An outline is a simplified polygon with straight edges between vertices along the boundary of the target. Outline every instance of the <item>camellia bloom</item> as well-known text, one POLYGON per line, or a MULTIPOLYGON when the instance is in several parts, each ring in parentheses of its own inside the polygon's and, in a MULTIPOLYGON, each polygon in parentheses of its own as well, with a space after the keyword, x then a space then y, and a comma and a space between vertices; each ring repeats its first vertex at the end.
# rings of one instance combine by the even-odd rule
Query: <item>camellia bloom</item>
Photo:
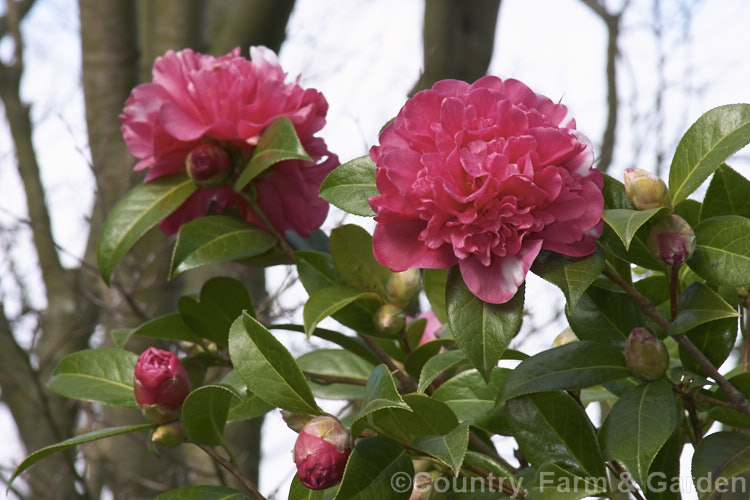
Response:
POLYGON ((151 347, 139 355, 134 372, 134 394, 136 402, 146 417, 156 423, 166 423, 179 418, 182 404, 190 391, 190 382, 186 371, 176 355, 171 352, 151 347))
POLYGON ((446 79, 408 100, 397 116, 380 134, 380 145, 372 147, 370 156, 377 166, 376 181, 379 195, 369 199, 378 221, 373 236, 373 252, 379 262, 397 272, 410 268, 448 268, 458 265, 465 284, 482 301, 503 304, 513 297, 542 248, 575 257, 591 254, 602 229, 601 212, 603 208, 602 173, 592 168, 593 152, 590 141, 577 130, 565 107, 535 93, 520 81, 487 76, 472 84, 446 79))
POLYGON ((339 482, 342 478, 347 461, 352 449, 351 436, 349 430, 345 427, 335 418, 331 416, 320 416, 312 419, 301 430, 295 443, 294 452, 294 459, 300 481, 309 488, 316 490, 325 489, 339 482))
MULTIPOLYGON (((337 157, 329 152, 324 140, 313 135, 324 126, 328 105, 323 95, 313 89, 303 89, 297 81, 288 82, 275 54, 264 46, 250 49, 251 60, 241 57, 239 49, 217 58, 187 49, 179 52, 170 51, 156 60, 153 70, 153 82, 140 85, 133 90, 120 117, 123 137, 130 151, 141 160, 135 170, 149 169, 145 182, 165 175, 185 172, 188 155, 198 148, 197 165, 204 169, 216 170, 205 162, 222 156, 215 149, 206 156, 205 143, 221 148, 231 157, 233 170, 227 179, 233 182, 246 164, 264 129, 276 119, 285 115, 291 120, 305 150, 314 161, 287 160, 276 164, 252 181, 260 208, 279 232, 293 230, 305 236, 321 225, 327 215, 328 204, 318 196, 320 185, 328 173, 339 164, 337 157)), ((231 207, 237 210, 248 221, 262 225, 246 201, 227 184, 216 187, 201 182, 201 187, 172 214, 159 223, 160 230, 172 235, 184 223, 210 213, 222 213, 231 207)))

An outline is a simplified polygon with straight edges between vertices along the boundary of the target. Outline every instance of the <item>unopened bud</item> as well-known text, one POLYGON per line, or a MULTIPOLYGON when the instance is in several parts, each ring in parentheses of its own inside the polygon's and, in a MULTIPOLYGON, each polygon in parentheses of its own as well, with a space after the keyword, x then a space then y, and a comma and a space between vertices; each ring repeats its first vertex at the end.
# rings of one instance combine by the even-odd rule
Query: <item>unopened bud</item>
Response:
POLYGON ((569 343, 574 342, 579 340, 571 328, 567 328, 561 332, 554 340, 551 346, 553 348, 568 344, 569 343))
POLYGON ((185 162, 187 172, 190 178, 197 184, 203 187, 211 188, 221 186, 227 178, 231 167, 231 160, 229 154, 221 147, 215 144, 209 143, 204 143, 195 147, 188 155, 185 162))
POLYGON ((430 500, 434 486, 434 482, 442 476, 438 471, 433 471, 429 473, 424 472, 415 474, 413 488, 409 500, 430 500))
POLYGON ((300 432, 305 425, 313 418, 311 415, 305 414, 299 414, 288 411, 282 409, 281 412, 282 418, 289 428, 296 432, 300 432))
POLYGON ((390 301, 402 307, 406 307, 417 298, 421 289, 421 276, 418 269, 409 269, 402 272, 396 272, 391 275, 386 286, 386 292, 390 301))
POLYGON ((684 219, 677 215, 672 214, 658 221, 651 226, 648 237, 648 246, 652 253, 671 266, 678 266, 682 264, 690 258, 695 250, 696 246, 695 234, 690 226, 684 219))
POLYGON ((625 344, 625 355, 626 365, 635 376, 646 381, 651 381, 656 380, 664 376, 669 364, 669 354, 665 345, 662 340, 652 335, 650 331, 646 328, 634 328, 630 333, 625 344))
POLYGON ((636 210, 644 210, 662 207, 671 207, 671 203, 667 187, 663 180, 641 169, 633 168, 628 168, 625 172, 624 183, 627 197, 636 210))
POLYGON ((377 310, 373 318, 373 323, 377 332, 381 335, 387 337, 395 337, 402 331, 405 325, 406 319, 404 311, 399 307, 393 304, 385 304, 377 310))
POLYGON ((153 433, 151 439, 153 443, 163 447, 172 448, 177 447, 185 441, 185 434, 181 422, 171 422, 171 423, 160 425, 153 433))
POLYGON ((352 447, 350 431, 335 418, 331 416, 320 416, 314 418, 307 423, 300 432, 294 447, 294 459, 300 481, 310 489, 319 490, 329 488, 341 480, 352 447))
POLYGON ((155 423, 166 423, 179 419, 182 404, 190 391, 190 381, 187 373, 175 354, 170 352, 151 347, 140 355, 136 364, 134 375, 134 394, 135 400, 144 415, 155 423))

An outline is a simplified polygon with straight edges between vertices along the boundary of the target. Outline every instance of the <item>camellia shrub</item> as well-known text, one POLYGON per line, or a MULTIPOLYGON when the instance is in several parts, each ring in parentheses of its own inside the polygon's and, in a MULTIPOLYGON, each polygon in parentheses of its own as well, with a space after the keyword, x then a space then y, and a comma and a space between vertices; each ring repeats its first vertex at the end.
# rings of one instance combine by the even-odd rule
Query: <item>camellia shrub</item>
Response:
POLYGON ((65 397, 143 411, 144 424, 96 430, 31 453, 18 467, 13 478, 48 455, 87 442, 125 433, 147 432, 153 446, 198 446, 239 479, 246 490, 199 484, 165 493, 157 498, 264 498, 236 466, 235 455, 244 445, 224 439, 225 424, 280 410, 292 433, 299 433, 292 455, 298 472, 290 488, 289 499, 597 498, 678 499, 691 487, 702 500, 727 491, 750 493, 742 475, 750 470, 750 341, 747 336, 750 295, 750 182, 724 162, 750 141, 750 104, 725 105, 708 111, 691 126, 677 146, 667 182, 634 168, 621 181, 597 171, 592 147, 564 106, 536 93, 519 81, 488 76, 475 82, 443 81, 409 99, 367 155, 341 164, 317 134, 324 124, 328 104, 321 94, 289 80, 271 51, 255 47, 247 60, 237 50, 218 58, 187 51, 169 52, 155 63, 152 82, 135 87, 121 116, 123 136, 147 177, 112 209, 99 240, 98 265, 105 283, 131 246, 153 227, 175 236, 169 277, 194 268, 233 260, 249 266, 292 265, 309 296, 303 308, 303 324, 265 324, 257 318, 246 285, 229 276, 206 280, 198 295, 180 298, 176 312, 112 334, 115 346, 77 352, 60 361, 48 386, 65 397), (556 285, 565 296, 568 328, 548 349, 533 355, 507 348, 522 325, 525 303, 541 298, 526 296, 524 282, 530 272, 556 285), (330 203, 351 214, 376 217, 373 235, 358 225, 338 226, 327 235, 319 229, 330 203), (294 357, 273 334, 281 329, 323 339, 331 345, 294 357), (152 348, 140 354, 127 349, 133 335, 172 341, 175 353, 152 348), (680 456, 692 448, 692 485, 679 481, 680 456), (340 415, 327 415, 318 404, 323 399, 348 401, 340 415), (204 372, 182 366, 215 366, 227 374, 220 380, 204 380, 204 372), (688 198, 711 176, 703 199, 688 198), (331 330, 318 325, 329 316, 340 326, 331 330), (497 450, 495 436, 514 449, 497 450))

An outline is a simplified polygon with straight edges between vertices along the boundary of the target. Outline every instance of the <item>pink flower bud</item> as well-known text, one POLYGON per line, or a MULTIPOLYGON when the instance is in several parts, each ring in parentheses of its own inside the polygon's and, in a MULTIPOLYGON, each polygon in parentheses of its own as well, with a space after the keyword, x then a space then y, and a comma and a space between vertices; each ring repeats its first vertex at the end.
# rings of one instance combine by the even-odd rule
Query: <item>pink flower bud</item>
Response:
POLYGON ((231 160, 227 152, 221 147, 212 143, 204 143, 195 147, 188 155, 185 162, 187 172, 191 179, 197 184, 203 187, 211 188, 221 186, 228 176, 231 165, 231 160))
POLYGON ((636 210, 644 210, 662 207, 671 207, 671 203, 667 187, 663 180, 641 169, 628 168, 625 172, 624 183, 627 197, 636 210))
POLYGON ((677 266, 682 264, 690 258, 695 250, 696 244, 694 232, 687 222, 679 216, 673 214, 657 222, 651 226, 648 237, 648 246, 652 253, 657 256, 670 266, 677 266))
POLYGON ((650 331, 646 328, 633 328, 626 341, 625 348, 625 355, 626 365, 635 376, 646 381, 651 381, 656 380, 664 376, 669 364, 669 354, 665 345, 662 340, 652 335, 650 331))
POLYGON ((406 307, 417 298, 421 289, 421 276, 418 269, 410 269, 400 272, 396 272, 391 275, 386 286, 386 292, 390 301, 402 307, 406 307))
POLYGON ((393 304, 385 304, 377 310, 373 318, 373 323, 376 330, 379 334, 388 337, 395 337, 402 331, 405 325, 406 319, 404 311, 399 307, 393 304))
POLYGON ((297 469, 297 473, 301 483, 313 490, 322 490, 334 485, 341 480, 352 447, 350 431, 335 418, 331 416, 320 416, 314 418, 307 423, 300 432, 294 447, 294 459, 297 469))
POLYGON ((167 423, 179 418, 182 404, 190 391, 190 383, 188 375, 176 355, 170 352, 150 347, 139 356, 135 369, 134 378, 134 393, 136 402, 145 416, 155 423, 167 423))

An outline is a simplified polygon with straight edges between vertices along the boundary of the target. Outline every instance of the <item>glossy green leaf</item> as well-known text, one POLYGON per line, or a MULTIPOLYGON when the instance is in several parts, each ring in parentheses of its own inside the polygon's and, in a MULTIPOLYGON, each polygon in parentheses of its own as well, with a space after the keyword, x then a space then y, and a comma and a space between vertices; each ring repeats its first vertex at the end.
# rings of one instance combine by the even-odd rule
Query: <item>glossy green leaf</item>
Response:
POLYGON ((135 329, 129 328, 124 328, 122 329, 114 329, 110 332, 112 339, 114 343, 117 348, 124 348, 129 340, 135 333, 135 329))
POLYGON ((602 218, 615 232, 622 242, 626 250, 628 250, 632 239, 635 237, 637 231, 647 222, 659 213, 667 209, 660 207, 655 209, 641 210, 617 209, 610 209, 602 211, 602 218))
POLYGON ((367 426, 378 429, 378 434, 407 442, 412 442, 423 436, 434 435, 443 435, 448 433, 459 425, 459 421, 447 404, 422 394, 405 394, 402 399, 408 405, 409 410, 400 407, 382 409, 367 416, 367 426))
MULTIPOLYGON (((737 336, 737 318, 727 318, 703 324, 687 332, 686 335, 693 343, 709 360, 713 366, 719 368, 728 357, 734 347, 737 336)), ((696 361, 680 346, 679 355, 684 367, 691 371, 703 376, 708 376, 696 361)))
POLYGON ((239 260, 257 256, 264 253, 276 244, 275 238, 269 233, 237 217, 221 215, 210 215, 195 219, 181 226, 178 233, 172 256, 169 279, 187 270, 210 264, 239 260))
POLYGON ((448 323, 456 341, 474 367, 478 369, 486 381, 490 381, 490 373, 497 364, 511 340, 519 331, 522 321, 524 294, 524 286, 519 287, 518 291, 512 299, 503 304, 489 304, 478 299, 466 286, 460 274, 454 268, 449 275, 446 295, 448 323))
POLYGON ((352 400, 361 399, 365 391, 365 384, 375 366, 350 352, 342 349, 316 349, 297 358, 297 363, 307 376, 314 395, 319 398, 352 400), (355 385, 347 383, 329 383, 313 375, 337 377, 362 381, 363 385, 355 385))
POLYGON ((374 292, 386 297, 386 284, 392 273, 389 269, 377 262, 373 254, 372 239, 368 232, 358 225, 349 224, 338 227, 331 231, 330 242, 331 256, 336 268, 346 284, 358 290, 374 292))
POLYGON ((678 424, 677 403, 670 383, 664 380, 643 384, 628 391, 616 402, 601 427, 600 438, 606 453, 625 467, 639 485, 645 487, 649 468, 660 449, 670 437, 678 424))
POLYGON ((531 270, 537 275, 560 288, 565 295, 568 312, 573 310, 581 296, 600 274, 605 264, 605 257, 602 249, 598 249, 592 254, 583 258, 574 258, 547 251, 541 253, 534 261, 531 270))
POLYGON ((604 459, 594 429, 585 412, 578 402, 565 392, 535 393, 508 400, 506 404, 508 423, 524 455, 532 465, 538 468, 546 462, 565 464, 570 472, 581 477, 595 478, 605 476, 604 459))
POLYGON ((715 108, 702 115, 688 130, 678 144, 669 172, 669 189, 673 205, 677 204, 688 197, 696 189, 730 156, 750 142, 750 104, 730 104, 715 108))
POLYGON ((673 213, 683 218, 691 227, 695 227, 699 223, 701 218, 702 204, 696 200, 686 199, 673 208, 673 213))
POLYGON ((202 336, 197 333, 187 325, 179 313, 175 313, 155 318, 146 322, 134 330, 133 334, 139 336, 169 340, 182 340, 197 343, 201 342, 202 336))
MULTIPOLYGON (((350 352, 355 354, 364 360, 374 365, 379 363, 378 359, 364 342, 358 338, 351 337, 335 331, 317 327, 312 335, 336 344, 350 352)), ((280 329, 304 333, 304 329, 303 325, 283 324, 268 325, 269 330, 280 329)))
POLYGON ((615 257, 627 263, 631 263, 645 268, 657 271, 663 271, 667 268, 662 260, 652 254, 648 247, 647 241, 649 225, 645 225, 640 228, 630 242, 629 248, 625 249, 621 239, 610 226, 605 224, 603 230, 602 234, 598 240, 598 245, 615 257))
POLYGON ((234 367, 247 386, 249 390, 268 403, 291 412, 316 415, 321 413, 310 388, 301 370, 288 350, 264 327, 248 314, 244 313, 231 326, 229 336, 229 353, 234 367))
POLYGON ((321 185, 320 196, 342 210, 356 215, 371 216, 375 215, 368 202, 369 197, 378 195, 375 178, 375 163, 366 155, 342 164, 330 173, 321 185))
POLYGON ((694 228, 696 239, 696 249, 688 264, 693 271, 706 280, 721 286, 738 287, 750 284, 750 219, 734 215, 728 215, 706 219, 694 228))
POLYGON ((441 349, 449 345, 455 345, 455 341, 452 339, 441 338, 430 341, 418 346, 406 357, 405 368, 408 374, 417 379, 419 378, 423 368, 426 363, 440 352, 441 349))
POLYGON ((750 181, 724 163, 716 171, 713 176, 706 192, 700 214, 700 219, 703 220, 718 216, 735 215, 750 218, 750 181))
POLYGON ((574 390, 593 386, 631 376, 626 366, 622 350, 600 343, 588 341, 577 341, 541 352, 522 361, 511 373, 506 380, 502 396, 507 399, 525 394, 559 389, 574 390))
POLYGON ((681 295, 679 301, 678 312, 669 329, 669 335, 683 334, 705 323, 721 319, 737 317, 738 313, 733 307, 725 302, 719 295, 704 284, 699 282, 693 282, 681 295))
POLYGON ((681 496, 679 491, 675 491, 671 488, 662 488, 662 485, 670 486, 678 483, 680 475, 680 459, 683 447, 682 437, 678 428, 659 451, 651 465, 649 472, 652 478, 654 487, 646 490, 646 500, 681 500, 681 496))
POLYGON ((519 482, 512 472, 511 472, 505 467, 486 455, 472 450, 468 450, 465 456, 464 463, 467 465, 473 465, 493 474, 495 477, 507 482, 515 488, 520 488, 519 482))
POLYGON ((327 317, 332 315, 356 301, 364 300, 379 301, 380 295, 370 292, 365 292, 352 288, 343 286, 320 289, 312 293, 305 304, 303 311, 303 316, 305 331, 309 339, 314 331, 318 323, 327 317))
POLYGON ((423 272, 423 285, 425 293, 432 309, 438 319, 443 323, 447 323, 448 318, 447 314, 446 299, 446 287, 448 275, 448 269, 425 269, 423 272))
MULTIPOLYGON (((732 408, 728 408, 715 405, 709 411, 709 416, 717 421, 725 424, 728 426, 747 429, 750 428, 750 417, 732 408)), ((750 372, 742 372, 728 379, 731 385, 743 393, 746 397, 750 397, 750 372)), ((713 396, 718 399, 724 401, 728 401, 728 398, 721 388, 717 388, 713 396)))
POLYGON ((577 466, 562 462, 551 460, 540 464, 529 485, 527 499, 532 500, 575 500, 586 497, 600 497, 608 490, 608 479, 603 476, 593 477, 582 474, 577 466))
POLYGON ((153 500, 245 500, 246 496, 242 493, 232 488, 224 486, 204 485, 198 486, 190 486, 176 489, 163 493, 153 500))
POLYGON ((466 357, 462 351, 455 350, 438 354, 427 361, 424 366, 419 377, 418 389, 417 393, 423 393, 437 377, 445 371, 460 365, 466 362, 466 357))
POLYGON ((100 429, 94 431, 70 438, 61 442, 40 449, 32 453, 23 460, 14 471, 8 483, 10 485, 17 476, 39 461, 57 452, 66 450, 78 445, 97 440, 133 432, 152 429, 158 426, 155 424, 147 423, 143 424, 100 429))
POLYGON ((96 402, 107 405, 128 408, 137 408, 133 393, 134 371, 138 356, 134 353, 117 348, 100 348, 78 351, 70 354, 61 360, 52 373, 48 386, 51 390, 66 397, 86 401, 96 402))
POLYGON ((414 472, 411 458, 400 444, 387 438, 377 436, 362 439, 357 442, 348 460, 344 474, 335 499, 340 500, 407 500, 411 494, 411 486, 410 482, 414 472), (409 480, 408 488, 398 491, 393 486, 397 484, 392 482, 392 478, 400 474, 409 480))
POLYGON ((230 386, 237 397, 230 399, 230 405, 227 420, 229 422, 241 420, 247 420, 261 416, 276 408, 267 403, 250 391, 235 370, 231 370, 221 381, 221 384, 230 386))
POLYGON ((424 436, 415 440, 413 444, 414 447, 425 452, 436 459, 441 463, 449 468, 453 472, 454 476, 458 476, 461 467, 468 447, 469 437, 469 428, 467 423, 463 423, 448 433, 443 435, 438 435, 424 436))
MULTIPOLYGON (((716 491, 731 492, 732 479, 740 475, 750 471, 750 435, 740 432, 718 432, 705 437, 696 447, 692 463, 692 476, 699 493, 698 500, 709 500, 716 491)), ((744 485, 744 481, 738 484, 744 485)), ((740 493, 744 491, 736 491, 740 493)))
POLYGON ((225 386, 215 385, 206 385, 193 390, 184 401, 181 415, 183 427, 189 441, 210 446, 218 446, 224 443, 223 433, 231 403, 233 398, 238 398, 234 391, 225 386))
POLYGON ((270 167, 279 162, 293 159, 307 161, 312 161, 302 146, 292 123, 288 117, 282 116, 275 120, 263 130, 250 160, 234 184, 235 191, 240 192, 257 176, 270 167))
POLYGON ((460 421, 483 427, 487 426, 490 418, 497 405, 497 401, 510 370, 506 368, 498 368, 492 372, 490 383, 486 383, 479 372, 473 369, 462 372, 443 383, 433 394, 433 398, 446 403, 456 415, 460 421))
POLYGON ((404 332, 410 349, 413 351, 418 348, 426 327, 427 322, 427 318, 417 318, 411 321, 407 321, 404 332))
POLYGON ((357 415, 356 420, 360 420, 364 417, 376 411, 386 408, 398 408, 412 411, 399 394, 392 376, 387 367, 383 363, 374 368, 368 379, 362 401, 361 408, 357 415))
POLYGON ((295 475, 290 486, 288 500, 333 500, 338 490, 338 484, 324 490, 313 490, 303 485, 296 474, 295 475))
POLYGON ((137 186, 124 196, 112 209, 108 215, 99 237, 97 251, 97 261, 101 276, 105 283, 109 284, 110 277, 115 267, 129 249, 150 229, 175 210, 197 189, 197 185, 184 174, 174 174, 160 177, 151 181, 137 186))

